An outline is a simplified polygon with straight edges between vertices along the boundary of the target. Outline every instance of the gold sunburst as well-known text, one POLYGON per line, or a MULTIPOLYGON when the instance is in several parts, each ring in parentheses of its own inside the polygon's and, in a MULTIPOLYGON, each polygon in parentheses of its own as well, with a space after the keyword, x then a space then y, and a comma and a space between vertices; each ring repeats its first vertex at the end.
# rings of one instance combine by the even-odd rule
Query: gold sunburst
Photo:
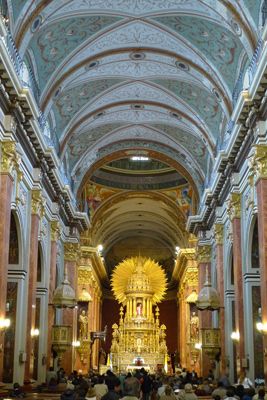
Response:
POLYGON ((149 259, 142 257, 133 257, 123 261, 119 264, 118 264, 113 273, 111 280, 112 290, 114 293, 116 299, 121 303, 125 304, 126 298, 125 292, 127 291, 127 287, 130 277, 136 272, 136 268, 139 260, 141 261, 143 266, 142 270, 145 275, 149 278, 150 283, 152 287, 153 295, 152 300, 153 304, 161 302, 164 297, 166 291, 167 281, 166 276, 164 271, 159 264, 149 258, 149 259))

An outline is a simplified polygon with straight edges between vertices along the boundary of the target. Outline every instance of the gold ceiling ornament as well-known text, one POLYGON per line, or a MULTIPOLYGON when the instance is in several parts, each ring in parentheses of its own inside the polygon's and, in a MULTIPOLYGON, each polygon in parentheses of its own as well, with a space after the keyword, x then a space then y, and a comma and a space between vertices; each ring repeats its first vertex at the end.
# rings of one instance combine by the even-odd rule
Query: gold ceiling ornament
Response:
POLYGON ((165 273, 159 264, 149 258, 140 257, 132 257, 121 262, 115 269, 112 275, 111 284, 116 300, 125 305, 126 304, 127 294, 134 293, 150 293, 152 296, 152 303, 155 304, 162 301, 165 295, 167 282, 165 273))

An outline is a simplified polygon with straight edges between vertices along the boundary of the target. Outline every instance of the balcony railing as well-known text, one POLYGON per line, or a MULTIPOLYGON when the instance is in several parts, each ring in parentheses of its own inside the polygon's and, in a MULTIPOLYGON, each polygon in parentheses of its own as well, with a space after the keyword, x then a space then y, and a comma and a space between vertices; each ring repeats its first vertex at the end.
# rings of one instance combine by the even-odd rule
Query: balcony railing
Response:
POLYGON ((264 41, 261 38, 258 42, 257 46, 253 55, 252 59, 248 68, 249 82, 250 85, 255 74, 257 66, 260 60, 262 54, 263 46, 264 41))

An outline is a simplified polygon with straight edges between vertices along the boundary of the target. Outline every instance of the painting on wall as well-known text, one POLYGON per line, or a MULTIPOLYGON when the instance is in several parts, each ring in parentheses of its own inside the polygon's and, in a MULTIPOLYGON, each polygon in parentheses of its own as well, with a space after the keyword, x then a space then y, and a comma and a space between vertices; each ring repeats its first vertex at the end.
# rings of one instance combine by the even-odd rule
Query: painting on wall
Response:
POLYGON ((183 210, 188 218, 191 214, 191 210, 193 203, 192 199, 193 195, 193 191, 190 185, 186 184, 186 185, 176 188, 174 188, 170 190, 164 190, 160 192, 172 199, 175 203, 177 203, 182 210, 183 210))
POLYGON ((86 202, 87 202, 89 217, 90 215, 91 219, 95 211, 100 205, 103 202, 109 197, 115 193, 113 190, 99 186, 90 182, 88 182, 86 186, 86 202))

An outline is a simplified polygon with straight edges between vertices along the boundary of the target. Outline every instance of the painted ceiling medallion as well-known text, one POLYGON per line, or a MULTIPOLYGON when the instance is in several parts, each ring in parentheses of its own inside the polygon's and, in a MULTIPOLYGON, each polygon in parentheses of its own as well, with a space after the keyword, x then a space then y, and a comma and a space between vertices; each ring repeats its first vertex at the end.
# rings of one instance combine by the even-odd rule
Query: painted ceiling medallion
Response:
POLYGON ((133 53, 129 56, 133 59, 136 60, 140 60, 145 58, 145 55, 144 54, 140 52, 141 53, 133 53))
POLYGON ((41 24, 42 20, 41 16, 38 16, 34 21, 31 28, 31 31, 34 33, 38 30, 41 24))
POLYGON ((96 60, 94 61, 93 61, 86 66, 87 71, 88 70, 96 68, 99 64, 99 62, 100 61, 96 60))
POLYGON ((98 118, 106 114, 106 111, 104 111, 97 113, 95 116, 95 118, 98 118))
POLYGON ((58 89, 57 88, 54 94, 53 99, 56 99, 58 96, 61 90, 60 86, 58 89))
POLYGON ((186 71, 190 70, 189 69, 188 65, 183 62, 177 61, 176 64, 177 67, 182 70, 186 71))
POLYGON ((144 106, 139 104, 135 104, 130 106, 132 107, 130 108, 135 109, 144 109, 144 106))
POLYGON ((175 118, 177 119, 181 119, 181 117, 179 116, 180 115, 174 112, 170 112, 170 115, 175 118))

